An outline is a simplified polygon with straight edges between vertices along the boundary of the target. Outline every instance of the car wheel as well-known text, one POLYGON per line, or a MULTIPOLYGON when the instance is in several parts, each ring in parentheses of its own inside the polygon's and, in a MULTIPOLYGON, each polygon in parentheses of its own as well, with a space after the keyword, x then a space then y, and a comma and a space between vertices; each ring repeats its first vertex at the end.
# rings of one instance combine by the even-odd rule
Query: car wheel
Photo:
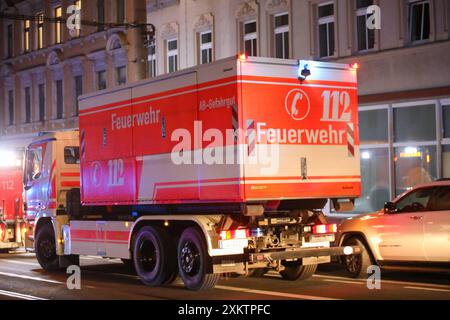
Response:
POLYGON ((344 242, 344 246, 360 246, 364 251, 360 254, 352 255, 348 255, 343 257, 343 263, 346 270, 351 277, 356 278, 367 278, 367 271, 370 266, 373 265, 373 262, 368 248, 362 240, 358 238, 350 238, 344 242))

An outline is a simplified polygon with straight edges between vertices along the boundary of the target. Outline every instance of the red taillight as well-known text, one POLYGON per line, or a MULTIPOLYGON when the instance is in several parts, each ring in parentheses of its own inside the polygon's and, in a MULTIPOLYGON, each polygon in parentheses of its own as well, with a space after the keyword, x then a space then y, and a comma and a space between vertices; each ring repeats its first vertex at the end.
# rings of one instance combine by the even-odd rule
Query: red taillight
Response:
POLYGON ((319 225, 313 226, 313 234, 325 234, 336 233, 337 231, 337 225, 335 224, 330 224, 328 225, 319 225))
POLYGON ((225 240, 242 239, 246 239, 249 237, 250 233, 248 229, 236 229, 238 230, 221 231, 220 234, 220 240, 225 240))

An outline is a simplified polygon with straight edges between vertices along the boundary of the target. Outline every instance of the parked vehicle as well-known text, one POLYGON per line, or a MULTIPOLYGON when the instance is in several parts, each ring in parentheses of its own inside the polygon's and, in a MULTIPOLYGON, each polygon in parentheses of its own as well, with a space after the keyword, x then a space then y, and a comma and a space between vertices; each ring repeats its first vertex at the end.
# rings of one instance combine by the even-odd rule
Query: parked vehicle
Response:
POLYGON ((141 281, 150 286, 169 284, 179 274, 187 288, 194 290, 212 288, 223 273, 247 274, 252 270, 277 270, 287 280, 305 279, 313 275, 318 264, 329 262, 331 256, 344 254, 344 247, 329 247, 335 239, 336 226, 327 224, 322 211, 329 198, 333 199, 337 207, 352 203, 361 194, 356 71, 350 65, 261 58, 234 57, 114 89, 93 93, 80 98, 80 131, 58 132, 44 135, 28 146, 25 179, 27 215, 34 232, 28 235, 33 238, 37 259, 44 269, 53 270, 78 262, 79 255, 94 255, 132 261, 141 281))
POLYGON ((378 265, 382 267, 407 267, 411 266, 418 267, 427 267, 450 268, 450 179, 417 186, 406 192, 391 202, 386 203, 385 208, 381 211, 349 219, 340 225, 338 245, 360 246, 364 248, 362 254, 347 256, 342 259, 345 267, 352 277, 367 277, 367 268, 372 265, 378 265))
POLYGON ((7 251, 19 248, 23 246, 23 237, 25 229, 25 224, 23 220, 22 195, 23 191, 22 182, 23 150, 2 150, 0 153, 0 251, 7 251))

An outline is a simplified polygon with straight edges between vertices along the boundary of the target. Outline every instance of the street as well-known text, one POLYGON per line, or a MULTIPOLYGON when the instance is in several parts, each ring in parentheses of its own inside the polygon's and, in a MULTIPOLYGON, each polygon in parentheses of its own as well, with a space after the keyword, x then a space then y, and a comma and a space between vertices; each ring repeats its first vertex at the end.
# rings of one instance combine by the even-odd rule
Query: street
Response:
POLYGON ((381 290, 368 290, 365 280, 348 279, 339 265, 323 265, 312 279, 302 282, 290 282, 282 280, 276 273, 270 273, 263 278, 223 278, 215 289, 202 292, 194 292, 186 290, 178 279, 171 287, 153 288, 144 286, 133 272, 123 265, 120 260, 108 260, 96 257, 81 257, 81 290, 69 290, 66 285, 68 275, 63 272, 54 274, 43 271, 32 253, 17 252, 8 254, 0 254, 0 300, 117 300, 282 300, 392 300, 414 300, 419 299, 450 300, 450 273, 433 273, 429 272, 419 273, 399 271, 383 271, 381 290))

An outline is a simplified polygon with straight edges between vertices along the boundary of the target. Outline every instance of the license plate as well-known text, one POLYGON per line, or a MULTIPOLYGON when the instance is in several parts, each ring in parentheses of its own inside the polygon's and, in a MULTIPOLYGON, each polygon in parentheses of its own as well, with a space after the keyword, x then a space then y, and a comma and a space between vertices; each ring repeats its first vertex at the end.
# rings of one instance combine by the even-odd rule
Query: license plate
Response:
POLYGON ((335 236, 334 234, 330 234, 328 235, 314 235, 310 236, 309 241, 309 242, 313 243, 324 242, 334 242, 335 240, 335 236))
POLYGON ((220 240, 219 243, 219 248, 222 249, 227 249, 246 248, 248 245, 248 240, 246 239, 236 239, 232 240, 220 240))

